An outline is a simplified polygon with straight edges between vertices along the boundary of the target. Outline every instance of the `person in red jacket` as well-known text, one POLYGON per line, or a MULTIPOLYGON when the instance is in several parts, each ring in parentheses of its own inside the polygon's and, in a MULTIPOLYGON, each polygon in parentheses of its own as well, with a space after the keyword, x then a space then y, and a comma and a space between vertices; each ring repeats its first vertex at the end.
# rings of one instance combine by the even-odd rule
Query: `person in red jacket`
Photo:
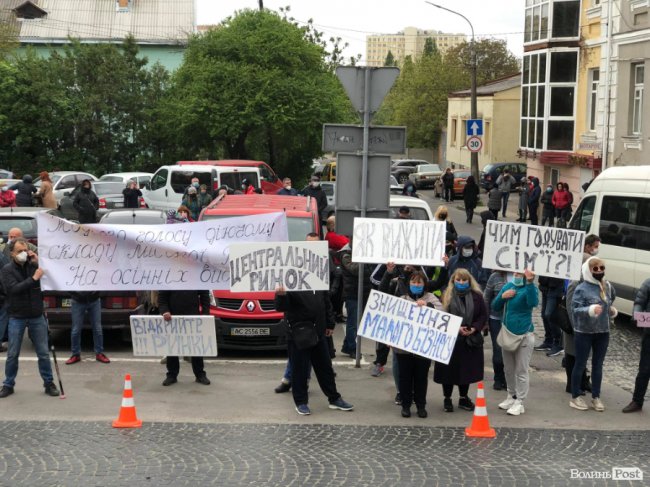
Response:
POLYGON ((564 183, 558 182, 556 186, 556 190, 553 194, 552 203, 555 209, 555 215, 558 220, 557 227, 565 227, 567 218, 571 211, 571 195, 565 188, 564 183))
POLYGON ((335 216, 330 216, 326 222, 326 226, 327 232, 324 239, 328 242, 328 248, 332 251, 336 252, 340 251, 343 247, 349 243, 349 238, 343 235, 339 234, 335 232, 335 216))
POLYGON ((15 193, 11 190, 9 190, 7 186, 2 186, 0 194, 0 207, 16 207, 16 202, 15 193))
POLYGON ((242 190, 246 195, 255 194, 255 188, 247 179, 243 179, 241 184, 242 190))

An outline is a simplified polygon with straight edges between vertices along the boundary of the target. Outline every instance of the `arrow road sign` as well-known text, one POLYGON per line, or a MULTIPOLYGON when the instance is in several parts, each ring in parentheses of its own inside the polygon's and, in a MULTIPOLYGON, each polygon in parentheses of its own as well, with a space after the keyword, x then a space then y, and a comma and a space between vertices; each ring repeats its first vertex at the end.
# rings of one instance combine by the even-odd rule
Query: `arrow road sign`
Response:
POLYGON ((472 136, 467 139, 466 144, 467 148, 472 152, 479 152, 482 148, 482 141, 480 137, 476 136, 472 136))
POLYGON ((468 119, 466 126, 467 127, 466 134, 468 136, 483 136, 483 119, 468 119))
MULTIPOLYGON (((363 150, 363 126, 334 124, 323 124, 322 150, 325 152, 354 152, 363 150)), ((369 127, 369 144, 368 151, 383 154, 402 154, 406 152, 406 127, 382 126, 369 127)))

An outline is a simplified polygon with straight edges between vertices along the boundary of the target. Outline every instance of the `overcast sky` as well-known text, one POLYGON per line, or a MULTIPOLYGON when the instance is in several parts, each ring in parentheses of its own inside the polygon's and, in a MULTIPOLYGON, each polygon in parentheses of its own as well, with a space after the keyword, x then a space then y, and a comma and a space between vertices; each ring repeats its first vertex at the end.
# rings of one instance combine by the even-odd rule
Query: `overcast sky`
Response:
MULTIPOLYGON (((340 37, 351 46, 344 52, 346 56, 361 54, 363 65, 365 57, 365 35, 380 33, 395 33, 409 26, 425 29, 433 29, 451 33, 471 33, 469 26, 461 17, 428 5, 422 0, 264 0, 264 7, 273 10, 290 5, 292 16, 298 21, 305 22, 312 18, 317 29, 331 36, 340 37)), ((476 35, 505 39, 511 51, 520 58, 523 52, 524 0, 431 0, 442 6, 453 9, 466 16, 473 24, 476 35)), ((197 24, 217 24, 237 10, 248 8, 258 8, 258 0, 197 0, 197 24)))

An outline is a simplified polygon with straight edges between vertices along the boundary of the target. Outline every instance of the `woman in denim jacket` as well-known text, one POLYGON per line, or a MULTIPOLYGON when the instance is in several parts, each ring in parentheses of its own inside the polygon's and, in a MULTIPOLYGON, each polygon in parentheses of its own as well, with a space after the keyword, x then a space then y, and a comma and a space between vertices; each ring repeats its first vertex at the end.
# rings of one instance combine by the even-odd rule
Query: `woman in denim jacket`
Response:
POLYGON ((582 269, 583 282, 578 285, 573 296, 571 307, 573 320, 576 362, 572 374, 571 386, 572 390, 572 398, 569 405, 575 409, 583 411, 589 408, 580 395, 580 387, 582 375, 585 368, 590 351, 592 351, 592 398, 591 407, 597 411, 603 412, 605 408, 600 398, 603 365, 609 342, 609 324, 610 318, 614 318, 618 313, 612 304, 616 297, 613 287, 604 279, 605 273, 605 262, 597 257, 592 257, 583 264, 582 269))

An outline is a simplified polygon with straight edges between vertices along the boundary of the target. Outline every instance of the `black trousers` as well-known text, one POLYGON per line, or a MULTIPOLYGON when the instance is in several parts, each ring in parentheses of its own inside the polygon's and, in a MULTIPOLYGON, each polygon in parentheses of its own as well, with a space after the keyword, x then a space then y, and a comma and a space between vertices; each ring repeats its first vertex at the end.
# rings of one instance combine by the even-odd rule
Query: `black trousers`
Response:
POLYGON ((650 378, 650 330, 646 328, 644 331, 642 340, 640 357, 639 370, 636 378, 633 399, 638 404, 643 405, 650 378))
POLYGON ((474 208, 470 208, 466 206, 465 210, 467 219, 467 221, 471 223, 474 215, 474 208))
MULTIPOLYGON (((443 392, 445 398, 451 398, 453 392, 454 384, 442 384, 443 392)), ((463 385, 458 385, 459 393, 459 397, 467 397, 469 389, 469 384, 465 384, 463 385)))
POLYGON ((376 342, 376 359, 373 363, 378 365, 385 366, 387 363, 388 357, 390 350, 390 346, 387 345, 380 342, 376 342))
POLYGON ((428 374, 431 364, 431 360, 413 354, 395 353, 399 367, 399 389, 403 408, 410 408, 414 401, 419 409, 425 407, 428 384, 428 374))
POLYGON ((325 335, 323 333, 319 338, 318 342, 314 347, 301 350, 297 348, 292 340, 288 340, 288 348, 292 364, 292 394, 296 405, 308 404, 308 394, 307 381, 310 369, 312 367, 320 387, 323 392, 327 397, 330 403, 335 401, 341 397, 337 390, 335 381, 333 368, 325 335))
POLYGON ((454 196, 453 187, 449 187, 445 186, 444 191, 444 199, 448 202, 452 201, 454 200, 454 196))
MULTIPOLYGON (((167 368, 167 376, 177 378, 180 370, 180 362, 178 356, 168 356, 166 364, 167 368)), ((204 368, 204 362, 203 357, 191 357, 191 363, 193 372, 196 378, 201 377, 206 375, 204 368)))
MULTIPOLYGON (((529 205, 528 208, 528 212, 530 217, 531 225, 538 225, 539 221, 538 220, 538 210, 539 206, 537 205, 529 205)), ((524 216, 524 220, 525 222, 525 218, 524 216)))

